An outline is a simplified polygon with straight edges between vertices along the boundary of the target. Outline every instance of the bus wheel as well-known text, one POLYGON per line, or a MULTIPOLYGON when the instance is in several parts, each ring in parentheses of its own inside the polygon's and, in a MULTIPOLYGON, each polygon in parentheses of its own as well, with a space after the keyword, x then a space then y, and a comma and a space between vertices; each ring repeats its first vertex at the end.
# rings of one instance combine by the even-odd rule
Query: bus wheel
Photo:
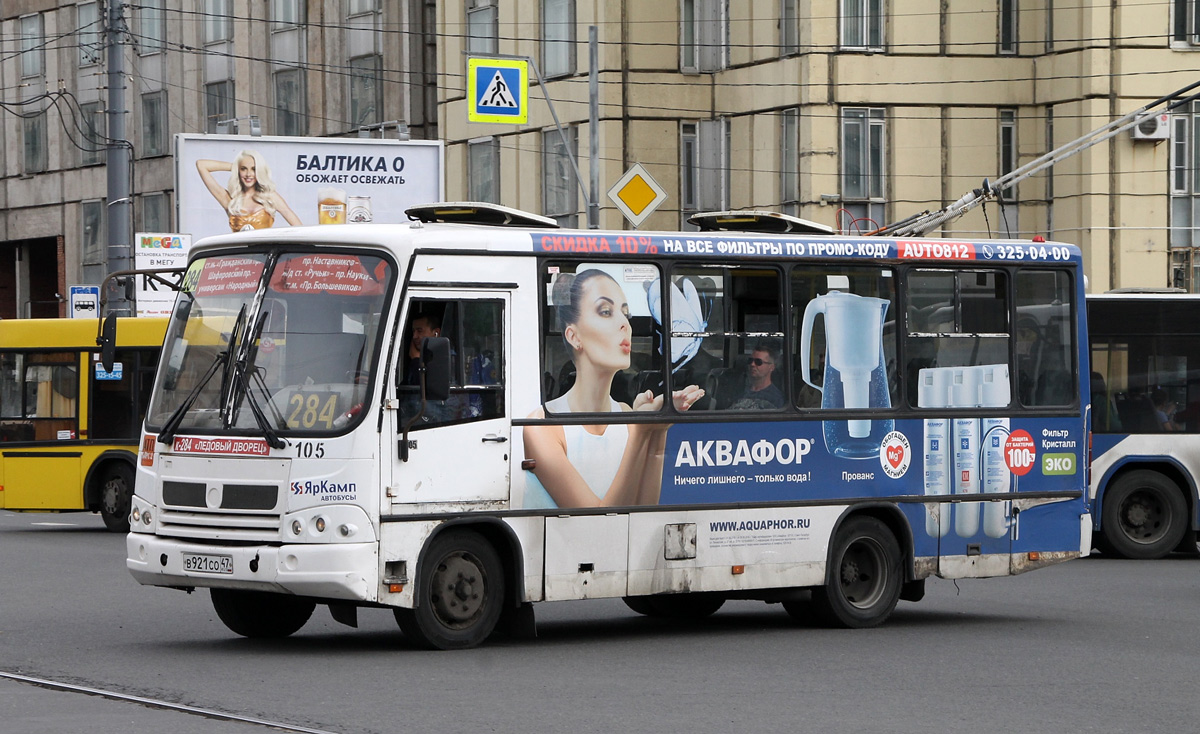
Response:
POLYGON ((1178 546, 1187 528, 1187 508, 1180 489, 1163 475, 1149 470, 1137 470, 1124 475, 1108 489, 1104 497, 1101 522, 1105 545, 1119 556, 1132 559, 1146 559, 1161 558, 1178 546))
POLYGON ((813 590, 811 609, 817 618, 828 625, 852 628, 872 627, 882 623, 893 611, 898 601, 902 583, 901 555, 898 542, 884 523, 872 517, 860 516, 848 519, 835 536, 830 561, 829 577, 826 585, 813 590))
POLYGON ((127 464, 118 461, 110 463, 104 468, 100 482, 100 513, 107 529, 114 532, 126 533, 130 531, 129 519, 133 487, 133 472, 127 464))
POLYGON ((310 618, 315 608, 315 602, 307 599, 278 593, 211 588, 211 601, 218 616, 229 629, 239 635, 250 638, 280 638, 289 636, 299 630, 310 618))
POLYGON ((624 603, 634 612, 647 616, 680 620, 697 620, 709 617, 723 606, 725 599, 717 594, 699 592, 663 595, 630 597, 623 597, 624 603))
POLYGON ((460 649, 474 647, 485 641, 495 628, 501 612, 505 593, 505 581, 502 565, 493 547, 477 533, 466 531, 447 531, 436 537, 427 550, 415 589, 416 605, 415 609, 397 608, 393 612, 404 634, 422 646, 434 649, 460 649))

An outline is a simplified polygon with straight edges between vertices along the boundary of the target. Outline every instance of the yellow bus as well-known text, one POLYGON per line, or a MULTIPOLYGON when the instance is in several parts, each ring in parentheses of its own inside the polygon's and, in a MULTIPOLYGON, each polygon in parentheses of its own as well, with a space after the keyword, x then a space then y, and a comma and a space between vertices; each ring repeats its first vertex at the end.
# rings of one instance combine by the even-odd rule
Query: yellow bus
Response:
POLYGON ((164 318, 121 318, 113 370, 104 371, 96 343, 98 324, 96 319, 25 319, 0 321, 0 510, 40 512, 99 511, 108 529, 127 533, 138 438, 167 322, 164 318))

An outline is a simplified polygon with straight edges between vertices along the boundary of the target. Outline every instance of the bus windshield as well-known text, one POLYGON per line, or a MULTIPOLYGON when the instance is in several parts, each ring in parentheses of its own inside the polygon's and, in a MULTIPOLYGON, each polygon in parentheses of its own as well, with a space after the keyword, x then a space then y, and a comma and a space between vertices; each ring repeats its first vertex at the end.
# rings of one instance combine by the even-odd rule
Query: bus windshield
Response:
POLYGON ((383 310, 394 278, 394 268, 380 256, 345 252, 276 252, 201 257, 190 264, 166 338, 162 366, 147 416, 147 427, 170 433, 192 430, 211 433, 226 429, 242 432, 318 434, 342 432, 356 422, 370 387, 383 310))

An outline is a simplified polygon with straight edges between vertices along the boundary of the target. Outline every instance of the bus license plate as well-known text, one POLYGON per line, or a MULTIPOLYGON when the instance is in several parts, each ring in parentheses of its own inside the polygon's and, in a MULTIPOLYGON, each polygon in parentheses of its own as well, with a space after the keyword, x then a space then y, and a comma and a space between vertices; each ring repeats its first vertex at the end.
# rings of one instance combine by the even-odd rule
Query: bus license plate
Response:
POLYGON ((227 555, 183 554, 184 570, 190 572, 212 574, 233 574, 232 556, 227 555))

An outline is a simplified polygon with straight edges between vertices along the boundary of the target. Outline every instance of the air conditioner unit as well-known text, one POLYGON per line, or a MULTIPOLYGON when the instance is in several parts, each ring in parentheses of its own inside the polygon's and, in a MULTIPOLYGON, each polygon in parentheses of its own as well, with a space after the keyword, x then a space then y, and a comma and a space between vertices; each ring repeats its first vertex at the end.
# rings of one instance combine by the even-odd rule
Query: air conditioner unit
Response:
POLYGON ((1165 112, 1144 118, 1131 128, 1131 133, 1134 140, 1161 141, 1170 139, 1170 116, 1165 112))

